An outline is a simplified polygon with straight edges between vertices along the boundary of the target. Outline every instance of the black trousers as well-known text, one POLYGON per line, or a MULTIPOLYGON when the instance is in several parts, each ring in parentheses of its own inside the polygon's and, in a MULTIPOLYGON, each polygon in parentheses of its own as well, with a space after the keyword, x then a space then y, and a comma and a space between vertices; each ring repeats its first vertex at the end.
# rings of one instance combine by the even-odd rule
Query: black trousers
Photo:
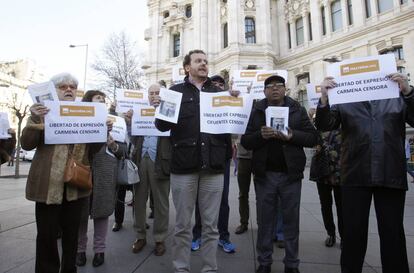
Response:
POLYGON ((342 197, 344 228, 344 238, 343 247, 341 255, 341 273, 361 273, 367 246, 369 215, 372 197, 374 198, 374 202, 380 241, 380 246, 381 260, 383 273, 409 273, 405 236, 403 224, 406 191, 403 190, 377 187, 348 187, 342 186, 342 197))
POLYGON ((76 273, 76 258, 78 238, 78 234, 81 212, 82 207, 87 198, 83 198, 78 200, 69 202, 64 199, 61 205, 49 205, 37 202, 35 208, 36 223, 37 227, 36 250, 36 256, 35 273, 76 273), (62 258, 60 262, 57 240, 58 232, 61 228, 62 232, 62 258))
POLYGON ((117 191, 117 200, 116 202, 114 216, 115 214, 115 222, 119 224, 122 224, 124 220, 125 206, 124 202, 125 202, 126 191, 129 189, 127 185, 121 185, 123 186, 118 186, 117 191))
POLYGON ((339 186, 334 186, 327 184, 321 183, 317 183, 317 187, 321 206, 321 210, 324 224, 326 230, 329 236, 335 236, 335 227, 333 215, 333 197, 334 197, 337 214, 338 227, 338 231, 342 240, 343 230, 343 226, 341 196, 341 190, 339 186), (331 195, 333 191, 333 196, 331 195))

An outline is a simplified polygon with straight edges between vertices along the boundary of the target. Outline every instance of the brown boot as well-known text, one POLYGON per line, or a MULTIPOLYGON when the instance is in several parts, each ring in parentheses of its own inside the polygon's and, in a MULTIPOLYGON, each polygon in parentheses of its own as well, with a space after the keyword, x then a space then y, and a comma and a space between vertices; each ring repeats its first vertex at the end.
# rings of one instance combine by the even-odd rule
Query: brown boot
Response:
POLYGON ((134 243, 133 242, 132 251, 133 253, 137 253, 139 252, 143 249, 146 244, 146 240, 144 239, 136 239, 134 243))
POLYGON ((159 256, 163 256, 166 251, 165 243, 163 242, 156 242, 156 245, 154 251, 154 255, 159 256))

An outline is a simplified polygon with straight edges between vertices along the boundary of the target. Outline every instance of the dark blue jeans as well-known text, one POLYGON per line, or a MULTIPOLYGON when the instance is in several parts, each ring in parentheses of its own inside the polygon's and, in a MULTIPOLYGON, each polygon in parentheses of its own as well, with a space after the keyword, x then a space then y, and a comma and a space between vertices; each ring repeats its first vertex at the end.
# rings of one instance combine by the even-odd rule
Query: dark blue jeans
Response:
MULTIPOLYGON (((220 205, 220 209, 218 223, 218 229, 220 236, 219 240, 229 240, 228 224, 229 218, 229 210, 228 199, 229 191, 230 169, 230 160, 227 160, 224 172, 224 184, 221 203, 220 205)), ((201 238, 201 228, 202 230, 201 221, 199 210, 198 203, 197 201, 195 212, 195 220, 196 222, 193 228, 193 240, 201 238)))

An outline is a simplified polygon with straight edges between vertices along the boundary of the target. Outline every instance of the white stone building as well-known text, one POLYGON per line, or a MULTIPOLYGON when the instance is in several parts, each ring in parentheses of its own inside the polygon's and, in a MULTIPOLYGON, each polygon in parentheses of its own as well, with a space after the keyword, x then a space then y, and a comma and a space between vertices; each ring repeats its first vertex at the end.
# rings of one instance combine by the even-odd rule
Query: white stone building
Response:
POLYGON ((387 52, 394 52, 399 70, 414 75, 414 0, 193 0, 147 0, 151 28, 145 30, 145 38, 148 42, 149 50, 146 63, 143 67, 150 82, 164 80, 170 85, 173 65, 182 64, 183 56, 191 49, 201 49, 207 52, 211 74, 221 73, 225 75, 235 69, 287 69, 289 73, 288 85, 292 91, 291 95, 302 101, 306 100, 304 84, 308 82, 320 83, 325 74, 327 61, 333 61, 355 57, 381 54, 387 52))
POLYGON ((14 114, 10 107, 14 105, 19 108, 24 108, 24 106, 32 104, 32 100, 27 94, 27 86, 45 80, 45 77, 37 71, 36 65, 33 60, 25 59, 4 62, 0 62, 0 112, 4 112, 8 113, 9 120, 11 128, 16 129, 18 120, 14 114))

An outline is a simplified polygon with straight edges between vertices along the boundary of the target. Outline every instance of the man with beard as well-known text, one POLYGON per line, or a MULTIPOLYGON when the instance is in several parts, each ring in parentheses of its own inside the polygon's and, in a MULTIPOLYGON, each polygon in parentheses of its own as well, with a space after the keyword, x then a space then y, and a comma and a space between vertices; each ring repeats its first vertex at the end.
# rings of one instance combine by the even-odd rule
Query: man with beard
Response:
POLYGON ((218 237, 217 224, 223 188, 224 173, 226 159, 231 158, 231 149, 226 148, 231 146, 231 134, 209 134, 200 132, 200 92, 219 92, 218 88, 214 86, 208 76, 208 63, 206 55, 202 50, 192 50, 184 58, 183 65, 186 75, 184 82, 171 87, 172 90, 182 93, 182 100, 177 124, 156 119, 156 127, 161 131, 171 130, 171 136, 172 152, 170 181, 173 200, 176 210, 176 221, 174 234, 172 255, 174 272, 190 272, 190 261, 191 251, 189 247, 191 243, 191 219, 197 198, 201 217, 203 246, 200 251, 203 263, 201 272, 217 272, 217 265, 216 256, 218 237))

